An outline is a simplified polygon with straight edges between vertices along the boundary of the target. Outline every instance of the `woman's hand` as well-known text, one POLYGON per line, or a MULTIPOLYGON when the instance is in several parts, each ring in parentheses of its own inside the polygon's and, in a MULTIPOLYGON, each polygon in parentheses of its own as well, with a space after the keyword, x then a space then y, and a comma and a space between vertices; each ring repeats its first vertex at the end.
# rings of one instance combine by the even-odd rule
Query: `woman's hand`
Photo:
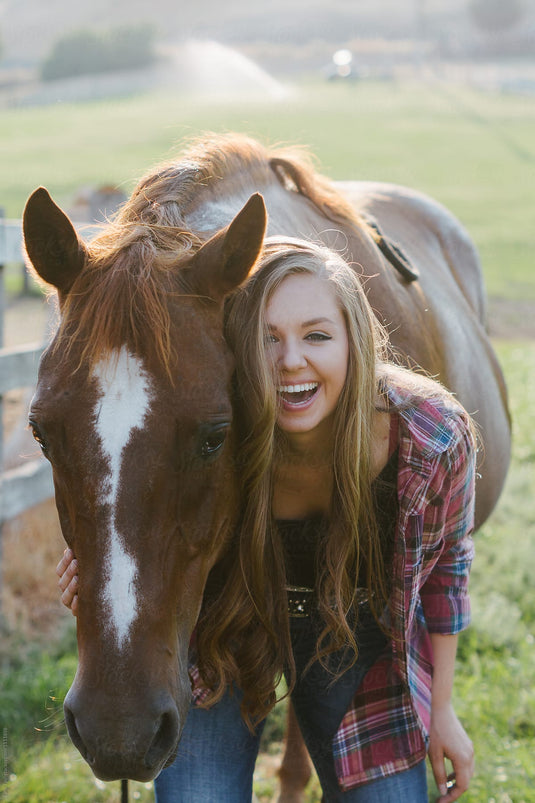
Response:
POLYGON ((78 564, 71 549, 66 549, 62 558, 56 568, 56 574, 60 577, 58 584, 62 592, 61 599, 62 603, 67 607, 71 609, 72 614, 76 617, 78 610, 78 597, 77 593, 78 581, 78 564))
POLYGON ((457 800, 468 787, 474 771, 474 751, 472 743, 458 719, 450 703, 446 704, 437 708, 432 707, 431 718, 429 757, 432 766, 434 777, 441 794, 439 799, 440 803, 450 803, 457 800), (446 757, 450 760, 453 766, 453 773, 447 777, 445 765, 446 757), (453 785, 448 788, 448 783, 454 781, 453 785))

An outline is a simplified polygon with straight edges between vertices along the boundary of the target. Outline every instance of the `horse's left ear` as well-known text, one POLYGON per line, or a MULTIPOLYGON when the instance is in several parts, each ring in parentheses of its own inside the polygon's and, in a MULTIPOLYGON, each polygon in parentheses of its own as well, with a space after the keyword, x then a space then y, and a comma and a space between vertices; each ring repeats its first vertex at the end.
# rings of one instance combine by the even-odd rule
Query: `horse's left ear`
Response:
POLYGON ((267 222, 267 214, 265 204, 261 195, 257 193, 252 195, 245 205, 228 226, 220 231, 205 243, 194 256, 191 263, 184 269, 183 274, 191 291, 219 301, 244 282, 259 257, 262 248, 267 222))
POLYGON ((28 199, 23 216, 23 229, 26 252, 36 272, 43 281, 56 287, 61 297, 67 294, 75 280, 84 267, 86 256, 86 250, 82 241, 78 236, 69 218, 54 202, 45 188, 39 187, 28 199))

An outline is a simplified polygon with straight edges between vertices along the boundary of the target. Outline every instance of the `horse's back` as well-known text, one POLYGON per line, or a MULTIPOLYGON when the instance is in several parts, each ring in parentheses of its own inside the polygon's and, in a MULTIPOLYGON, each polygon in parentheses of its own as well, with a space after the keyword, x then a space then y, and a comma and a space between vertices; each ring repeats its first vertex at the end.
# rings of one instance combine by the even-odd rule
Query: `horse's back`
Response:
MULTIPOLYGON (((437 375, 476 419, 482 442, 476 512, 477 525, 483 523, 494 507, 503 486, 510 458, 510 423, 504 379, 486 330, 484 284, 479 258, 474 245, 461 223, 444 207, 424 194, 394 185, 369 182, 340 182, 337 187, 352 201, 358 211, 377 220, 385 236, 399 246, 419 275, 417 283, 430 326, 421 332, 421 337, 430 337, 433 330, 437 331, 443 354, 435 366, 423 365, 427 370, 437 375)), ((415 353, 407 355, 413 358, 419 349, 415 343, 415 353)))

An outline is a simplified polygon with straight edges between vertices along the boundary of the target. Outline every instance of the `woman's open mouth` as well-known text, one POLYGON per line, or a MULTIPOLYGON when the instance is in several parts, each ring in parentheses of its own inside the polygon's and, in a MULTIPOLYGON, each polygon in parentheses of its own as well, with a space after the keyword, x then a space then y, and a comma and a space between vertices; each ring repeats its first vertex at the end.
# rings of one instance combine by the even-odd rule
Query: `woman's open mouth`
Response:
POLYGON ((304 405, 312 399, 318 390, 319 383, 315 382, 310 382, 308 383, 304 383, 292 385, 280 385, 277 390, 279 395, 287 405, 297 406, 304 405))

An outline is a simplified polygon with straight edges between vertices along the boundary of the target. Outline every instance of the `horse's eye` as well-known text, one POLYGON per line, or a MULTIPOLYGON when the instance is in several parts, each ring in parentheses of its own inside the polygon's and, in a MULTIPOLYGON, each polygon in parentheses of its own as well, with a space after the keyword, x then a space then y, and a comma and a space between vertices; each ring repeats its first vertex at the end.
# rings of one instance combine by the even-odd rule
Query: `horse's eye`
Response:
POLYGON ((200 449, 201 457, 207 459, 215 457, 222 447, 226 438, 229 425, 226 421, 225 423, 207 425, 203 427, 200 440, 200 449))
POLYGON ((29 425, 31 431, 34 438, 39 445, 42 451, 46 454, 48 446, 46 440, 39 429, 38 425, 34 421, 30 420, 29 425))

